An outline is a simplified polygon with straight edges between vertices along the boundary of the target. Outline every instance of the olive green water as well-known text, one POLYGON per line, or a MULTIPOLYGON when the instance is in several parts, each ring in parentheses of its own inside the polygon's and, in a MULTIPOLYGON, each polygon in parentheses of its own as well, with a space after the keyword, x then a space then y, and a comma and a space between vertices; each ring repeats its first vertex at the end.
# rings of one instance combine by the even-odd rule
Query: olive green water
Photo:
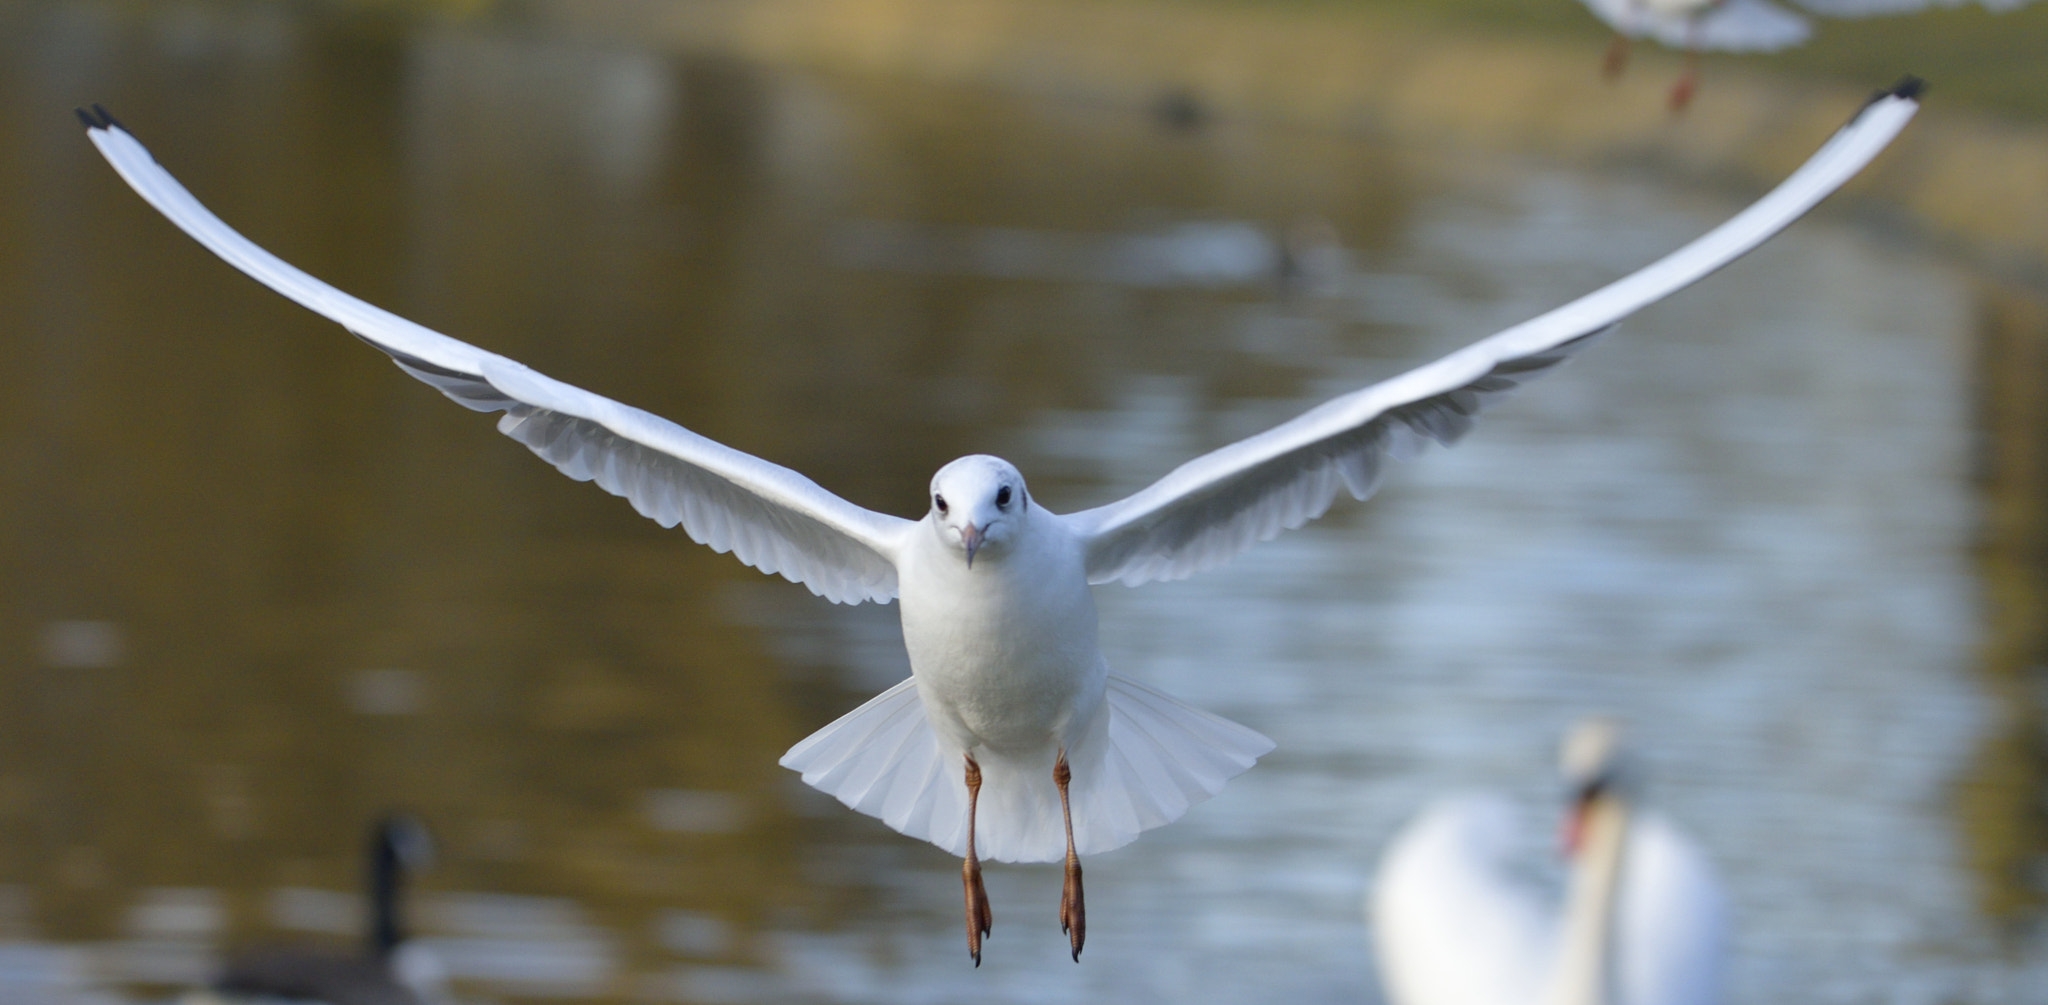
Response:
POLYGON ((1358 906, 1381 844, 1434 793, 1486 785, 1523 797, 1544 848, 1550 743, 1577 714, 1620 713, 1642 738, 1655 800, 1716 858, 1736 904, 1733 1001, 2028 1001, 2048 975, 2040 934, 2040 419, 2037 303, 1824 212, 1741 264, 1636 319, 1577 365, 1498 410, 1465 445, 1400 468, 1382 493, 1194 581, 1101 592, 1105 646, 1118 669, 1273 735, 1280 750, 1183 821, 1090 863, 1090 949, 1076 968, 1056 930, 1057 871, 993 869, 997 933, 978 972, 961 947, 956 862, 806 790, 774 761, 786 747, 906 672, 892 608, 836 608, 637 518, 625 504, 563 477, 341 332, 230 271, 156 217, 101 164, 66 109, 102 100, 220 215, 288 260, 377 304, 797 469, 864 506, 913 515, 931 470, 962 452, 1003 453, 1057 510, 1113 499, 1187 458, 1614 279, 1739 209, 1742 197, 1528 161, 1478 164, 1386 142, 1213 122, 1187 130, 1141 114, 533 36, 498 21, 344 23, 271 7, 0 8, 0 298, 5 359, 0 709, 0 1000, 71 1002, 167 996, 251 941, 349 938, 366 823, 393 806, 419 812, 443 846, 413 901, 413 923, 467 1001, 1360 1001, 1376 996, 1358 906))

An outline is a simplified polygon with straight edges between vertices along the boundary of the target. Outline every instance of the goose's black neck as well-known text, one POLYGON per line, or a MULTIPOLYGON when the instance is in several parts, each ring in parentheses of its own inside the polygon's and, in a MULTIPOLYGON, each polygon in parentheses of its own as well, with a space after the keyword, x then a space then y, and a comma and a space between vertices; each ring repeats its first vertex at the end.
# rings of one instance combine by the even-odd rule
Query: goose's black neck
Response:
POLYGON ((367 884, 369 896, 368 950, 375 958, 386 959, 405 937, 401 925, 398 906, 404 875, 404 870, 393 832, 394 822, 386 821, 380 823, 373 833, 368 868, 367 884))

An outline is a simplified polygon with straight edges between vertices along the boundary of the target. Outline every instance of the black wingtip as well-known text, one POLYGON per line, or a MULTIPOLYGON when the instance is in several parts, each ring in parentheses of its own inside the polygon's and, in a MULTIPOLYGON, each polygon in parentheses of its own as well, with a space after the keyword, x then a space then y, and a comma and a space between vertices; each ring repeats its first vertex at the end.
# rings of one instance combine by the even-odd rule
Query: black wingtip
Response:
POLYGON ((1873 101, 1891 97, 1917 101, 1929 86, 1922 78, 1910 74, 1903 77, 1889 90, 1879 92, 1873 97, 1873 101))
POLYGON ((78 118, 89 130, 94 129, 121 128, 120 124, 102 105, 95 103, 88 108, 74 108, 74 113, 78 118))

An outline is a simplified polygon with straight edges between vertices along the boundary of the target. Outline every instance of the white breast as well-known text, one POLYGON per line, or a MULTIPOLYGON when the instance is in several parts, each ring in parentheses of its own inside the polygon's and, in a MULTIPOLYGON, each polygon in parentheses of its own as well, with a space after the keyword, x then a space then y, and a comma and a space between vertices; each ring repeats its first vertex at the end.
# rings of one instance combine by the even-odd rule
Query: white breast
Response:
POLYGON ((1019 751, 1059 745, 1101 707, 1104 671, 1097 644, 1097 617, 1078 542, 1055 516, 1034 506, 1013 540, 1003 550, 984 549, 970 569, 959 550, 947 544, 927 526, 918 528, 899 566, 901 618, 912 670, 936 730, 964 751, 980 747, 1019 751))

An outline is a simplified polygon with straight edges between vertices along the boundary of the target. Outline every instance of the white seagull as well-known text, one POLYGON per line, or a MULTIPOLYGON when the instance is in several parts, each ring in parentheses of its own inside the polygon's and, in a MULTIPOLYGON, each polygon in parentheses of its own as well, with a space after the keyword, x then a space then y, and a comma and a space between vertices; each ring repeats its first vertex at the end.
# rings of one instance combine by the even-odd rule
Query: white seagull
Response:
POLYGON ((1324 513, 1341 489, 1362 500, 1380 483, 1384 460, 1463 436, 1480 408, 1563 361, 1620 320, 1728 264, 1798 218, 1881 152, 1917 111, 1917 80, 1876 96, 1802 167, 1755 205, 1665 258, 1592 294, 1403 375, 1329 401, 1293 420, 1185 463, 1136 495, 1092 509, 1059 515, 1038 505, 1017 468, 995 456, 971 455, 946 464, 930 482, 930 510, 914 521, 856 507, 794 471, 725 446, 649 413, 549 378, 516 362, 438 333, 346 295, 267 253, 212 215, 103 110, 81 111, 93 143, 134 190, 193 238, 253 278, 381 348, 403 369, 471 410, 505 412, 497 427, 577 480, 593 480, 666 527, 680 524, 692 539, 842 603, 899 601, 912 676, 800 742, 780 760, 817 788, 905 833, 962 856, 968 942, 975 963, 992 922, 978 861, 1066 861, 1060 918, 1077 960, 1086 934, 1079 856, 1112 850, 1182 815, 1274 746, 1262 735, 1109 672, 1098 645, 1092 585, 1185 578, 1324 513))
POLYGON ((1568 734, 1559 760, 1571 796, 1562 841, 1572 866, 1562 911, 1517 874, 1518 821, 1511 805, 1489 794, 1452 797, 1435 804, 1402 830, 1385 853, 1368 904, 1375 954, 1385 992, 1392 1005, 1710 1005, 1719 1000, 1727 932, 1726 900, 1712 866, 1692 842, 1664 819, 1635 806, 1636 773, 1618 743, 1618 730, 1610 719, 1583 721, 1568 734))
MULTIPOLYGON (((1696 91, 1698 53, 1706 49, 1741 53, 1777 51, 1804 43, 1812 34, 1810 19, 1769 0, 1580 0, 1593 13, 1617 32, 1604 60, 1604 75, 1613 80, 1625 68, 1631 39, 1649 38, 1686 54, 1686 65, 1669 96, 1673 111, 1683 111, 1696 91)), ((1910 13, 1933 6, 1960 7, 1970 0, 1790 0, 1808 13, 1839 19, 1910 13)), ((1976 0, 1996 13, 2016 9, 2032 0, 1976 0)))

